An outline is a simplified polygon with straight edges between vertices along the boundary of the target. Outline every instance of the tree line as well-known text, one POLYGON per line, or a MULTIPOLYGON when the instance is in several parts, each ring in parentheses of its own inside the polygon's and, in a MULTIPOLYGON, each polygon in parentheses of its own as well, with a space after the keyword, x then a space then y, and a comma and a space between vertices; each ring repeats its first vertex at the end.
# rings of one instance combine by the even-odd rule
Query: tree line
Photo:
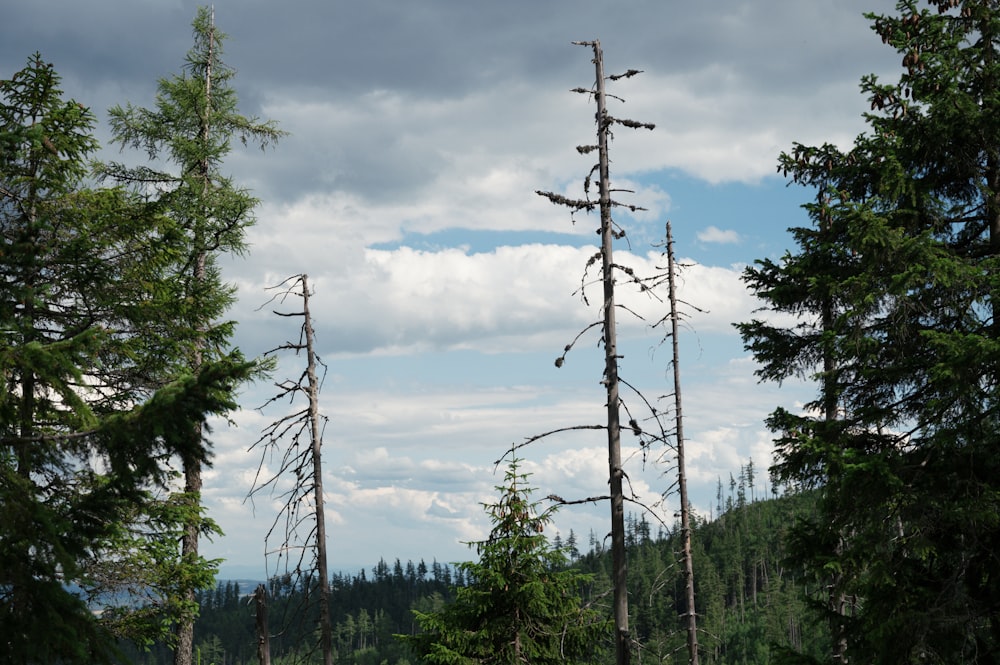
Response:
MULTIPOLYGON (((692 536, 702 661, 715 664, 779 662, 782 657, 796 650, 820 658, 829 648, 829 633, 823 615, 813 606, 826 592, 788 562, 787 539, 790 526, 800 517, 816 514, 815 494, 802 493, 744 502, 711 520, 695 517, 692 536)), ((334 662, 391 665, 420 663, 430 635, 441 636, 419 619, 454 606, 457 595, 475 588, 475 574, 483 561, 442 564, 382 559, 371 568, 351 574, 334 573, 330 583, 334 662)), ((653 524, 641 513, 626 518, 627 551, 630 567, 630 624, 638 662, 685 663, 685 580, 680 558, 680 525, 653 524)), ((603 534, 589 533, 585 550, 577 549, 575 534, 533 530, 531 536, 546 540, 539 548, 558 556, 536 572, 539 578, 558 573, 571 575, 571 595, 594 612, 595 625, 606 627, 588 636, 586 656, 578 655, 572 662, 614 663, 615 657, 610 628, 613 612, 610 599, 612 560, 603 534)), ((252 590, 228 581, 199 594, 200 613, 195 625, 195 644, 203 662, 218 665, 248 665, 256 663, 254 610, 247 597, 252 590)), ((315 633, 315 617, 301 617, 295 612, 305 605, 305 590, 280 577, 269 581, 273 627, 272 663, 322 663, 315 633)), ((127 646, 128 656, 141 665, 166 665, 172 656, 164 644, 147 651, 127 646)))

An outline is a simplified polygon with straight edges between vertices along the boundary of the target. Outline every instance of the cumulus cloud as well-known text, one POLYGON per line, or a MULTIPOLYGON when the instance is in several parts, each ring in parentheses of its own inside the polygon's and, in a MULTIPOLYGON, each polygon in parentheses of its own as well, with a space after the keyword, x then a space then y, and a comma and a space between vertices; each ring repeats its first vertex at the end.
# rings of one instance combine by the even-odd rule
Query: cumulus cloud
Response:
POLYGON ((706 243, 732 244, 739 243, 741 239, 739 234, 733 230, 723 230, 713 225, 706 228, 698 233, 697 237, 699 241, 706 243))

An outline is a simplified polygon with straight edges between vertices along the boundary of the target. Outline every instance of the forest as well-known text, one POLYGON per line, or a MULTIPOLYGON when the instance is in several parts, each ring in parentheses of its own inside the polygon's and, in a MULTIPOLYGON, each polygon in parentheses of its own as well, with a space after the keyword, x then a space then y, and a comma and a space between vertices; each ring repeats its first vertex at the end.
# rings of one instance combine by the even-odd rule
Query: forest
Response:
MULTIPOLYGON (((719 495, 719 516, 711 521, 696 519, 694 529, 696 585, 702 637, 702 663, 775 663, 794 650, 820 659, 829 649, 829 632, 814 604, 823 604, 825 589, 788 564, 784 544, 790 524, 799 516, 815 510, 815 497, 807 493, 753 500, 744 472, 719 495)), ((331 580, 331 615, 334 625, 334 662, 373 665, 420 662, 416 652, 396 636, 416 634, 421 629, 413 614, 435 610, 452 601, 457 587, 466 587, 465 566, 397 560, 381 560, 369 569, 352 574, 335 573, 331 580)), ((687 663, 683 620, 684 579, 680 558, 679 525, 653 525, 640 513, 626 519, 632 603, 630 620, 638 648, 635 663, 687 663)), ((195 645, 203 663, 238 665, 257 663, 257 638, 252 590, 229 580, 198 594, 200 613, 195 625, 195 645)), ((276 664, 322 661, 313 635, 317 611, 287 579, 271 579, 272 661, 276 664)), ((563 565, 586 577, 578 592, 610 621, 611 560, 604 537, 592 533, 580 538, 572 533, 546 536, 564 556, 563 565)), ((167 665, 173 657, 166 645, 158 645, 146 652, 129 647, 129 657, 143 665, 167 665)), ((606 634, 583 662, 610 663, 615 660, 612 646, 606 634)))
POLYGON ((600 423, 546 424, 497 455, 503 478, 484 510, 491 526, 465 562, 378 560, 369 573, 328 571, 320 375, 305 272, 279 287, 302 308, 278 314, 301 322, 300 335, 274 349, 297 354, 305 367, 298 379, 281 380, 276 354, 247 358, 234 342, 236 286, 225 279, 226 261, 247 253, 259 199, 228 175, 227 160, 238 145, 268 151, 287 136, 276 121, 243 115, 212 8, 199 8, 192 25, 194 40, 180 73, 158 80, 154 106, 118 105, 109 110, 110 139, 124 161, 98 160, 97 118, 85 104, 64 98, 57 69, 37 52, 0 83, 0 542, 0 663, 324 663, 482 665, 581 663, 1000 663, 1000 346, 1000 9, 990 0, 900 0, 893 15, 867 14, 873 33, 901 58, 897 80, 862 77, 865 129, 848 145, 794 143, 778 157, 777 172, 803 192, 803 225, 789 229, 790 249, 744 267, 741 281, 760 306, 748 320, 732 322, 761 385, 802 380, 813 390, 808 402, 776 405, 764 423, 774 447, 768 471, 774 497, 758 497, 752 460, 719 491, 709 520, 690 502, 678 338, 695 303, 679 302, 671 224, 653 275, 633 267, 629 231, 614 215, 644 212, 611 177, 613 134, 653 132, 655 123, 624 117, 608 105, 640 70, 606 73, 600 40, 573 42, 594 66, 593 85, 570 90, 595 106, 595 141, 575 148, 591 164, 578 199, 558 191, 534 191, 574 224, 599 217, 596 245, 580 267, 580 298, 594 314, 554 361, 560 371, 588 339, 603 357, 594 370, 600 423), (205 556, 203 543, 221 532, 205 505, 213 458, 213 424, 238 412, 243 388, 270 381, 296 408, 267 427, 256 444, 280 460, 273 478, 259 472, 250 491, 273 488, 279 505, 273 547, 299 556, 289 569, 253 590, 217 580, 218 561, 205 556), (541 440, 590 431, 607 438, 606 494, 564 498, 537 487, 525 465, 541 440), (652 399, 633 383, 618 344, 619 321, 629 315, 662 336, 669 359, 668 396, 652 399), (634 491, 623 436, 638 457, 670 468, 659 505, 676 519, 660 521, 634 491), (553 533, 554 514, 585 502, 609 506, 608 529, 587 535, 553 533), (635 302, 654 304, 651 321, 635 302))

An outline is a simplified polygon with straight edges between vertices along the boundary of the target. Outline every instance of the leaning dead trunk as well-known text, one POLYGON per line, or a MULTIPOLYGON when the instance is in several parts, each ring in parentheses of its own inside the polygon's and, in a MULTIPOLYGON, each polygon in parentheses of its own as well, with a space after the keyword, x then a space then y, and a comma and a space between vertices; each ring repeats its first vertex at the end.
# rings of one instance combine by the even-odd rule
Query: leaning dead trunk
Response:
POLYGON ((307 361, 307 372, 313 485, 316 526, 316 544, 317 572, 319 579, 321 646, 324 665, 332 665, 332 632, 329 607, 329 583, 326 539, 321 450, 322 446, 321 425, 319 410, 319 383, 317 379, 316 364, 309 300, 308 276, 302 274, 302 292, 307 361))

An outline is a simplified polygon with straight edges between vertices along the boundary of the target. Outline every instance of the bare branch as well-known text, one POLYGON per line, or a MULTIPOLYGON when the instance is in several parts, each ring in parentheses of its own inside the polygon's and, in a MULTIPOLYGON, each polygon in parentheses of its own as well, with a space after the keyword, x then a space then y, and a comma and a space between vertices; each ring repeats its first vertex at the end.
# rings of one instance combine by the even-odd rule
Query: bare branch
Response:
POLYGON ((582 499, 570 500, 566 500, 554 494, 549 494, 546 498, 555 503, 561 505, 576 505, 588 503, 596 503, 602 501, 610 500, 610 495, 605 495, 590 497, 582 499))
POLYGON ((499 467, 509 455, 522 448, 547 437, 557 434, 571 431, 588 430, 598 430, 607 429, 606 425, 578 425, 560 428, 527 438, 521 443, 512 444, 509 450, 498 460, 494 462, 495 467, 499 467))
POLYGON ((586 332, 595 327, 603 324, 603 321, 596 321, 587 326, 575 337, 573 341, 565 346, 563 354, 555 360, 555 365, 558 369, 564 364, 566 355, 573 347, 576 343, 586 332))
POLYGON ((630 78, 643 72, 642 70, 628 69, 627 71, 621 74, 613 75, 608 76, 608 80, 615 81, 625 78, 630 78))

